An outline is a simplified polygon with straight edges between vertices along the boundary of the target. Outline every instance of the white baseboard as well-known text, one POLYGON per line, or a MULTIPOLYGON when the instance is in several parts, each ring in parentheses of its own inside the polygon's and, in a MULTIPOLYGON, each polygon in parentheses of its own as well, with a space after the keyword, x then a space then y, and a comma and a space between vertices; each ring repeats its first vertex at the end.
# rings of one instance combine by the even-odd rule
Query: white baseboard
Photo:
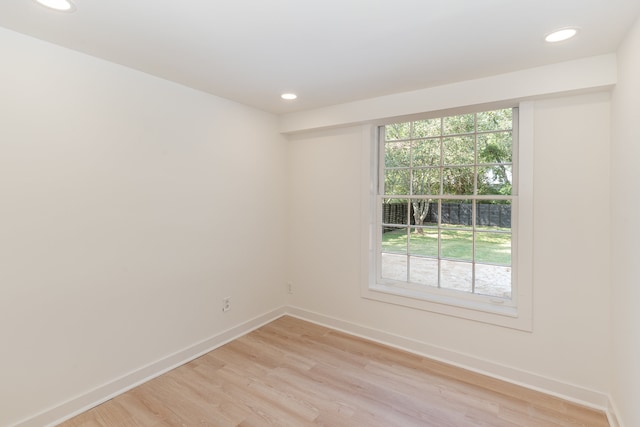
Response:
POLYGON ((123 376, 16 423, 11 427, 51 427, 102 403, 141 384, 167 372, 258 328, 283 315, 288 315, 410 352, 542 392, 603 411, 607 414, 611 427, 624 427, 619 421, 614 402, 605 394, 543 376, 447 349, 321 314, 290 306, 279 308, 247 321, 123 376))
POLYGON ((606 394, 505 365, 500 364, 451 350, 350 322, 294 307, 287 307, 287 314, 305 320, 400 349, 482 374, 554 396, 605 412, 609 416, 610 401, 606 394))
POLYGON ((206 353, 256 329, 286 313, 286 308, 282 307, 249 320, 186 348, 136 370, 96 388, 14 424, 13 427, 47 427, 54 426, 102 403, 139 385, 188 362, 206 353))
POLYGON ((608 403, 607 412, 606 410, 607 417, 610 427, 624 427, 623 422, 622 424, 621 419, 618 414, 619 414, 617 407, 613 399, 609 397, 608 403))

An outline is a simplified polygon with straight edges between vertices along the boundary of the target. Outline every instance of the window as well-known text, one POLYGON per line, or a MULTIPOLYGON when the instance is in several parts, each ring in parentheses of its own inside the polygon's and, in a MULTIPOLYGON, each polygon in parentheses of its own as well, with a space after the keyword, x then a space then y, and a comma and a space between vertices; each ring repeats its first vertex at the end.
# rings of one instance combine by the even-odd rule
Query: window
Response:
MULTIPOLYGON (((501 108, 491 110, 396 122, 376 127, 375 162, 372 166, 373 210, 369 279, 365 296, 434 311, 457 313, 456 308, 498 316, 518 317, 519 285, 518 279, 520 226, 519 222, 520 184, 518 155, 519 151, 519 108, 501 108)), ((474 319, 477 315, 461 315, 474 319)))

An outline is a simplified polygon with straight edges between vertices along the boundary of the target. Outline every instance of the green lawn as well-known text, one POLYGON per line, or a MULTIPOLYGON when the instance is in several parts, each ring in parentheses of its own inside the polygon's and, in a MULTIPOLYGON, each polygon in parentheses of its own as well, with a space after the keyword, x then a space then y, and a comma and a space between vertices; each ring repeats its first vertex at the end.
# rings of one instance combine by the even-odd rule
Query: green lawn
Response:
MULTIPOLYGON (((511 265, 511 235, 508 229, 493 228, 475 232, 476 261, 504 265, 511 265), (506 233, 495 231, 506 231, 506 233)), ((440 229, 441 249, 441 256, 444 258, 471 261, 473 257, 473 232, 452 227, 440 229)), ((412 228, 409 239, 409 254, 438 257, 438 229, 423 229, 423 234, 416 233, 412 228)), ((407 254, 407 229, 400 229, 383 233, 382 242, 382 251, 407 254)))

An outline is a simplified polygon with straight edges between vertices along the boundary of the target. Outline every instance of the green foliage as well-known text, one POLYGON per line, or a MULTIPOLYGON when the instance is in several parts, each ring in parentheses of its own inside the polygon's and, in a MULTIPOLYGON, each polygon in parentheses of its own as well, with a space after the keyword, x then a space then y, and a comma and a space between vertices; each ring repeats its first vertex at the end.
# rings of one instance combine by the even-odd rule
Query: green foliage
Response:
POLYGON ((444 165, 473 165, 475 161, 475 154, 474 137, 450 137, 443 139, 443 161, 444 165))
POLYGON ((477 139, 478 153, 478 157, 479 163, 512 163, 512 131, 504 131, 502 132, 496 132, 481 134, 479 134, 477 139))
POLYGON ((496 110, 477 113, 477 132, 505 130, 512 130, 512 117, 513 113, 512 109, 503 109, 501 110, 496 110))
POLYGON ((408 194, 408 190, 410 181, 410 171, 407 169, 400 169, 398 170, 387 170, 385 177, 385 193, 391 195, 399 195, 408 194))
POLYGON ((473 195, 474 185, 474 167, 457 167, 451 168, 447 167, 443 169, 443 194, 452 195, 473 195))
POLYGON ((411 136, 411 125, 410 121, 405 123, 397 123, 385 126, 385 141, 391 141, 409 139, 411 136))
POLYGON ((385 126, 385 194, 428 195, 448 194, 453 195, 474 195, 474 186, 477 182, 477 195, 510 195, 512 190, 512 109, 504 109, 473 114, 468 114, 393 124, 385 126))
POLYGON ((411 166, 411 143, 408 141, 402 142, 394 141, 394 142, 385 142, 385 167, 390 168, 405 167, 407 168, 411 166))
POLYGON ((502 195, 510 195, 512 191, 512 131, 504 131, 502 132, 495 132, 478 135, 478 158, 480 164, 487 165, 478 168, 478 194, 487 195, 497 194, 502 195))
POLYGON ((430 138, 428 139, 417 140, 412 143, 413 166, 416 167, 432 167, 440 165, 441 151, 440 138, 430 138))
POLYGON ((418 169, 413 171, 412 176, 412 194, 417 195, 440 195, 440 168, 427 168, 425 169, 418 169))
POLYGON ((474 124, 475 120, 475 114, 466 114, 464 115, 452 116, 443 118, 443 135, 449 135, 460 134, 473 133, 475 128, 474 124))
POLYGON ((437 118, 435 119, 430 119, 417 121, 413 122, 413 138, 423 138, 441 136, 441 119, 437 118))

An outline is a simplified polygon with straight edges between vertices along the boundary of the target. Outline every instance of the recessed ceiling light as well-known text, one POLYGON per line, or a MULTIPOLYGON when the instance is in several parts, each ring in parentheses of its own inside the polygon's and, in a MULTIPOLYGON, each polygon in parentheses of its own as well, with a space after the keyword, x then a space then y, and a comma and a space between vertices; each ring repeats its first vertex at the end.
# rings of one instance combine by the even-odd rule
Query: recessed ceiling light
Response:
POLYGON ((69 0, 34 0, 38 3, 44 6, 58 11, 71 12, 75 11, 75 5, 69 0))
POLYGON ((549 34, 545 37, 545 41, 552 43, 563 41, 569 39, 573 37, 577 34, 578 30, 577 28, 564 28, 553 32, 549 34))
POLYGON ((285 93, 281 95, 281 98, 285 100, 295 100, 297 97, 297 95, 292 93, 285 93))

